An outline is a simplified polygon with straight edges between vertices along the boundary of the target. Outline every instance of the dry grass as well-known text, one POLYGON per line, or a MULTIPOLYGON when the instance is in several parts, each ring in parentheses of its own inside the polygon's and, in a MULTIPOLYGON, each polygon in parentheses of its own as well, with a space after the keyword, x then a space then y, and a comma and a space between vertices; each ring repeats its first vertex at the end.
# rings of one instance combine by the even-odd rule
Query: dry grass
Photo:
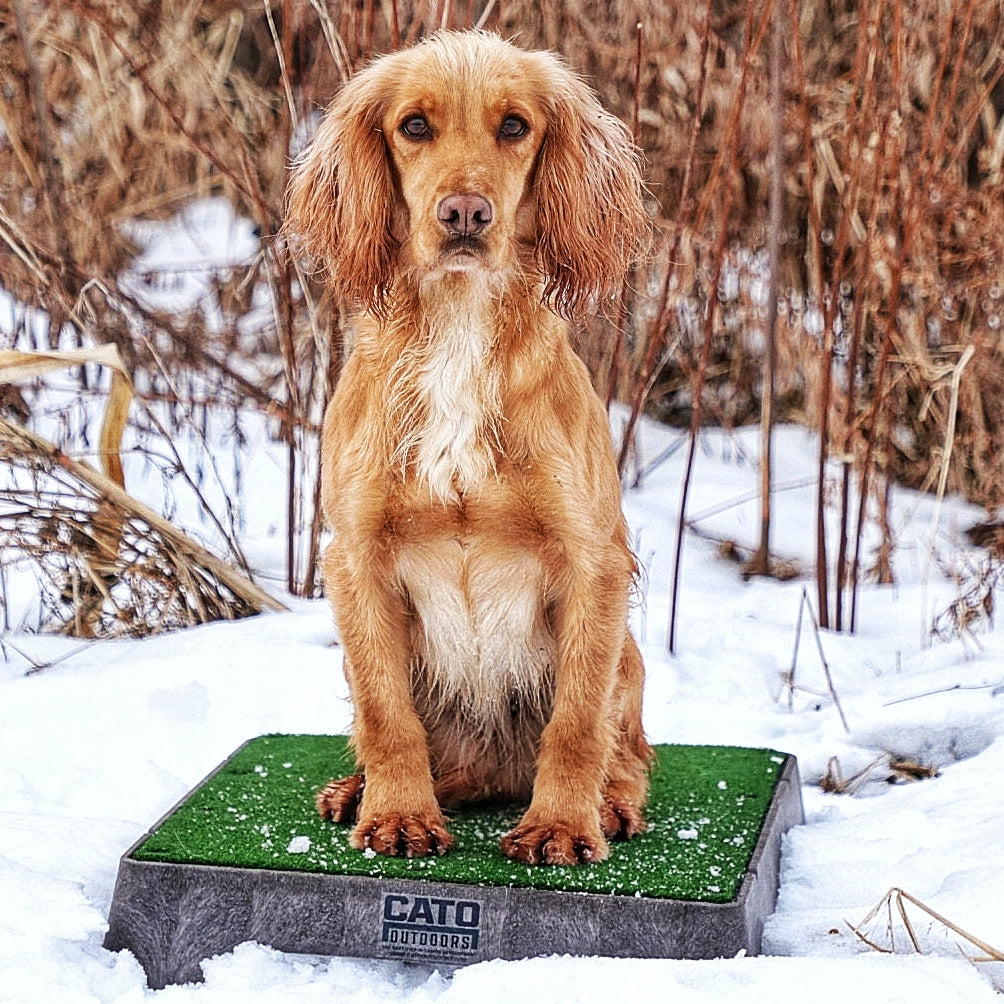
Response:
MULTIPOLYGON (((207 407, 235 414, 246 407, 268 414, 289 452, 288 586, 309 593, 315 588, 318 527, 314 513, 311 438, 333 379, 337 350, 336 313, 304 280, 302 293, 276 235, 280 224, 288 149, 318 86, 327 95, 341 78, 311 5, 169 2, 151 7, 113 2, 16 0, 0 5, 0 45, 3 51, 0 108, 6 142, 0 142, 0 247, 5 289, 20 303, 41 309, 43 322, 21 316, 6 340, 11 347, 45 351, 97 342, 117 344, 142 400, 156 407, 170 436, 197 438, 193 414, 207 407), (224 196, 254 222, 262 238, 260 254, 247 265, 218 271, 207 303, 174 313, 152 309, 123 278, 137 251, 126 222, 165 219, 196 198, 224 196), (253 314, 261 290, 274 307, 264 321, 253 314), (283 81, 296 83, 296 106, 284 100, 283 81), (284 10, 293 29, 276 44, 284 10)), ((7 395, 15 412, 28 419, 35 398, 30 389, 7 395)), ((155 287, 169 287, 180 278, 167 271, 144 277, 155 287)))
POLYGON ((8 467, 0 486, 0 556, 5 562, 30 564, 40 584, 41 625, 84 637, 140 636, 220 619, 233 619, 284 606, 258 588, 245 574, 217 558, 166 520, 131 497, 126 491, 121 446, 134 391, 114 344, 90 349, 43 353, 0 350, 0 379, 12 386, 29 379, 87 363, 96 363, 112 372, 110 390, 105 401, 97 450, 102 471, 71 457, 39 434, 0 418, 0 458, 8 467))
POLYGON ((935 778, 940 774, 939 768, 933 765, 923 764, 911 757, 903 757, 884 752, 849 777, 844 777, 838 757, 832 757, 828 760, 826 771, 818 783, 820 788, 827 793, 854 795, 868 780, 883 780, 888 784, 900 784, 935 778), (881 771, 882 778, 877 778, 873 775, 881 771))
MULTIPOLYGON (((778 397, 783 414, 817 424, 826 392, 832 441, 841 451, 858 455, 872 436, 872 458, 888 475, 920 487, 936 477, 950 408, 952 371, 966 347, 973 346, 975 359, 962 381, 948 488, 993 507, 1004 499, 999 423, 987 405, 1001 390, 1000 324, 1004 302, 1004 207, 1001 203, 1004 19, 999 5, 888 2, 857 8, 857 3, 799 4, 797 36, 788 7, 785 43, 785 206, 779 274, 778 397), (883 345, 888 358, 879 383, 883 345)), ((671 355, 656 372, 647 407, 666 420, 686 423, 695 404, 694 378, 705 343, 702 320, 712 306, 714 319, 703 406, 712 418, 727 425, 756 419, 769 277, 766 272, 769 122, 766 54, 742 44, 745 3, 712 3, 705 66, 700 64, 703 9, 652 4, 644 11, 645 41, 639 140, 649 159, 651 190, 660 200, 672 255, 672 282, 662 332, 652 331, 664 258, 642 277, 629 340, 634 351, 620 382, 622 398, 630 399, 647 342, 658 336, 671 355), (701 93, 701 124, 686 205, 678 209, 687 161, 687 139, 701 93), (725 228, 730 236, 722 268, 714 259, 714 239, 725 228), (731 142, 739 143, 736 170, 723 170, 731 142)), ((626 12, 619 22, 608 22, 594 56, 585 38, 600 31, 586 19, 564 18, 551 38, 597 80, 625 119, 631 114, 632 26, 626 12)))
POLYGON ((4 506, 0 511, 0 554, 5 562, 32 561, 40 577, 42 612, 39 625, 83 637, 141 636, 221 619, 233 619, 284 607, 239 572, 207 551, 153 511, 132 499, 114 480, 66 454, 40 436, 0 419, 0 460, 11 467, 15 483, 3 491, 4 506))
POLYGON ((898 887, 892 887, 857 925, 848 923, 848 927, 864 944, 876 951, 886 954, 891 954, 897 951, 895 936, 897 925, 896 914, 914 952, 924 955, 924 949, 916 929, 915 919, 911 919, 908 907, 924 916, 931 930, 948 937, 954 936, 960 940, 955 943, 960 953, 972 963, 1004 961, 1004 953, 942 915, 918 898, 898 887), (876 936, 869 931, 870 926, 885 915, 884 931, 876 936), (980 954, 973 954, 973 949, 978 949, 980 954))
MULTIPOLYGON (((888 481, 957 492, 992 509, 1004 502, 1002 313, 1004 306, 1004 15, 1000 4, 773 0, 783 29, 783 194, 777 271, 767 268, 770 114, 769 0, 711 0, 706 4, 586 0, 459 2, 424 0, 169 0, 148 6, 113 0, 0 0, 0 267, 6 293, 45 312, 47 326, 23 324, 4 334, 0 347, 47 350, 104 341, 117 344, 141 399, 162 408, 169 433, 183 436, 190 403, 268 413, 288 451, 287 585, 298 592, 314 592, 319 533, 312 454, 316 425, 338 370, 342 344, 339 308, 296 267, 278 241, 287 159, 309 134, 314 114, 363 60, 445 26, 485 25, 532 47, 554 47, 595 84, 607 104, 634 128, 648 161, 652 208, 663 238, 651 260, 637 270, 623 301, 582 326, 576 342, 600 389, 669 422, 745 423, 759 416, 770 285, 777 298, 776 414, 818 427, 848 473, 840 505, 842 544, 836 558, 821 554, 820 621, 830 623, 826 593, 836 584, 836 624, 841 624, 843 590, 866 571, 855 537, 862 518, 884 510, 853 498, 883 500, 888 481), (166 218, 196 197, 224 195, 259 228, 262 251, 252 263, 220 272, 212 292, 220 323, 209 324, 204 309, 171 316, 145 307, 121 280, 136 252, 125 221, 166 218), (255 290, 269 292, 272 317, 248 327, 255 290)), ((0 388, 0 407, 31 422, 34 393, 0 388)), ((887 547, 876 573, 889 575, 887 547)))

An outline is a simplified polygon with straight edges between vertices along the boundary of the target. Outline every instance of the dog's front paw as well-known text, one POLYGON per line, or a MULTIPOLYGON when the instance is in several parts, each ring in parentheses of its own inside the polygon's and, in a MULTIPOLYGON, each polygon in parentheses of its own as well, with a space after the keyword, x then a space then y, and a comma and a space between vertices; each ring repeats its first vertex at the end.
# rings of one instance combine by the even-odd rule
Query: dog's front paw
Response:
POLYGON ((523 820, 515 829, 502 839, 501 846, 504 853, 510 858, 528 864, 571 865, 600 862, 609 856, 609 847, 603 835, 598 828, 574 827, 561 823, 536 823, 523 820))
POLYGON ((315 801, 318 811, 323 818, 338 823, 355 822, 365 783, 364 775, 358 774, 344 778, 330 781, 317 793, 315 801))
POLYGON ((446 827, 441 815, 422 814, 387 813, 381 816, 364 818, 358 823, 350 838, 351 845, 360 850, 370 849, 379 854, 411 858, 446 853, 452 845, 453 839, 446 827))
POLYGON ((643 815, 637 806, 629 802, 605 796, 601 803, 600 810, 601 825, 605 836, 609 839, 628 839, 647 830, 647 825, 643 815))

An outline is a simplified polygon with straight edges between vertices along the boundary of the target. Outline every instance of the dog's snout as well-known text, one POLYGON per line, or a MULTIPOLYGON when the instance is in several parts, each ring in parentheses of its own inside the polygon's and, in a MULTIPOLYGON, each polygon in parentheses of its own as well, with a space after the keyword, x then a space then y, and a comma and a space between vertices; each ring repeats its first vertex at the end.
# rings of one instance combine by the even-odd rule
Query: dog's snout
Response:
POLYGON ((451 235, 469 237, 481 234, 492 221, 493 213, 491 203, 481 195, 474 193, 456 193, 443 198, 438 205, 437 214, 439 220, 451 235))

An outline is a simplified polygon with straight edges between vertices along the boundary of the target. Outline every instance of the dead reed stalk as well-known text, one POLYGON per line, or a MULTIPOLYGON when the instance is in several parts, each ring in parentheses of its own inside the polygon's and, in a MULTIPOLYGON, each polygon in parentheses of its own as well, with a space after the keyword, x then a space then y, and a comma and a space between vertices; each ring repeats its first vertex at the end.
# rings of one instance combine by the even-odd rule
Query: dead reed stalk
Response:
MULTIPOLYGON (((684 534, 687 516, 687 505, 697 443, 703 415, 702 406, 704 384, 712 342, 715 314, 715 300, 710 296, 705 308, 703 345, 694 381, 694 400, 680 501, 671 588, 670 613, 667 648, 670 653, 675 653, 679 588, 684 534)), ((731 177, 735 170, 738 145, 738 130, 746 97, 747 71, 752 59, 743 62, 730 117, 730 127, 726 133, 726 143, 719 161, 724 167, 726 177, 731 177)), ((749 0, 746 11, 746 31, 745 50, 753 55, 759 49, 770 21, 770 4, 757 25, 753 0, 749 0)), ((714 250, 710 289, 717 292, 720 283, 728 231, 721 226, 714 250)), ((723 198, 722 215, 727 220, 731 211, 733 187, 726 184, 723 198)), ((708 207, 707 203, 698 207, 697 222, 701 221, 708 207)))

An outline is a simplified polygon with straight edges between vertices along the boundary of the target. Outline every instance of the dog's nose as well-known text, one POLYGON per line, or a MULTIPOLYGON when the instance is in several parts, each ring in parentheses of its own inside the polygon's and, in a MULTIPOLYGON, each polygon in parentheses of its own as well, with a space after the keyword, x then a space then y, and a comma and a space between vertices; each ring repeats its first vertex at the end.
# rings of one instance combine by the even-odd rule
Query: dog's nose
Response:
POLYGON ((443 198, 438 205, 437 214, 439 220, 451 235, 468 237, 480 234, 492 221, 493 213, 491 203, 483 196, 473 193, 456 193, 443 198))

